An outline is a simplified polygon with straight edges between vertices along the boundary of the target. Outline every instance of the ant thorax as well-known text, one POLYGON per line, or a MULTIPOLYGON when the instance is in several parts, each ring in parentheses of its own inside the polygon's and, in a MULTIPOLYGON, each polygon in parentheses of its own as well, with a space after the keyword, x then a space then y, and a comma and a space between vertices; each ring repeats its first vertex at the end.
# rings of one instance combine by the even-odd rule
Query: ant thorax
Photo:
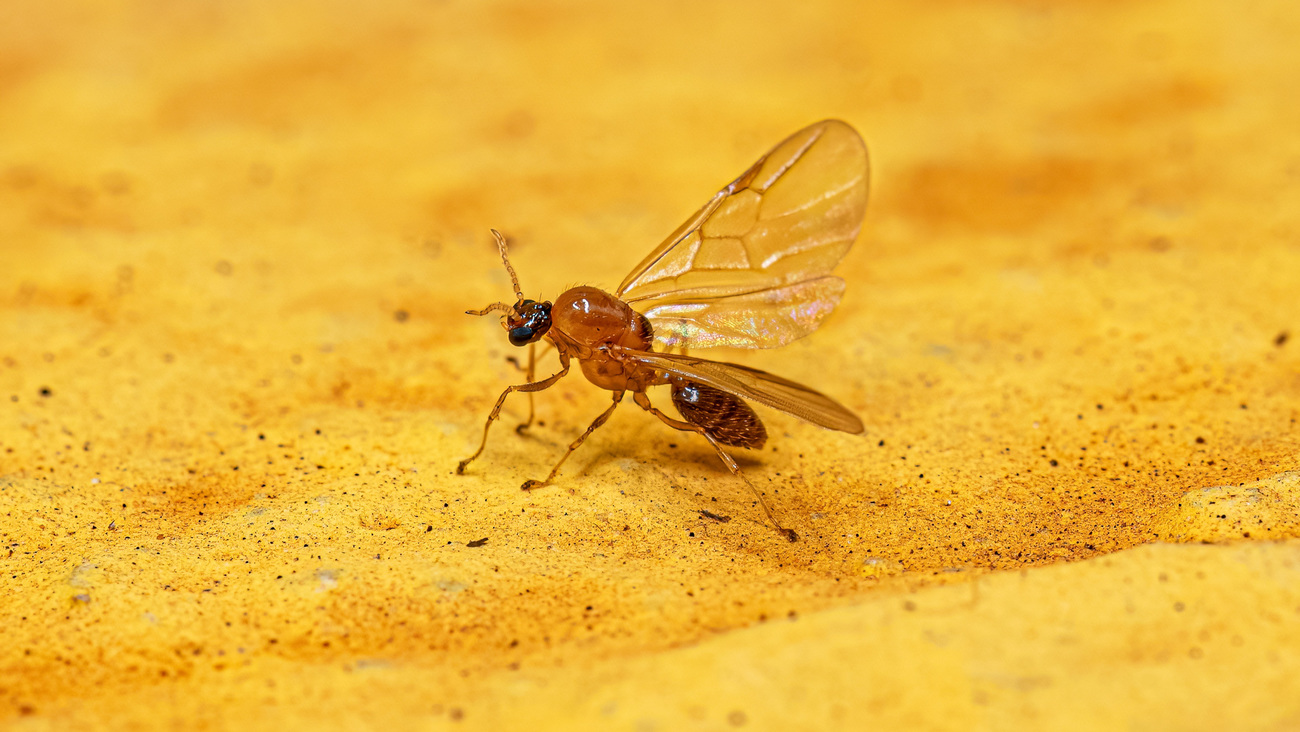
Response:
POLYGON ((650 350, 653 339, 653 332, 649 323, 642 315, 614 296, 593 287, 581 286, 570 289, 556 298, 552 311, 553 326, 578 345, 593 349, 612 346, 636 350, 650 350))

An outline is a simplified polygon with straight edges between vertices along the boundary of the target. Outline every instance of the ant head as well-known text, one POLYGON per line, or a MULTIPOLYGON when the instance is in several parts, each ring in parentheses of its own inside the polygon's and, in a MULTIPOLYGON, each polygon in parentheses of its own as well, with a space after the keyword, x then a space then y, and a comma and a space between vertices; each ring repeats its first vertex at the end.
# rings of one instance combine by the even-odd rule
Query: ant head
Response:
POLYGON ((492 230, 504 264, 510 276, 517 300, 513 306, 497 302, 480 311, 467 311, 468 314, 485 315, 496 310, 506 314, 502 322, 503 327, 507 330, 510 342, 516 346, 523 346, 540 340, 547 332, 551 325, 551 302, 538 302, 524 297, 516 274, 508 259, 507 244, 503 236, 497 230, 492 230))
POLYGON ((539 302, 529 299, 521 299, 514 305, 513 310, 506 318, 504 324, 508 331, 508 338, 513 345, 522 346, 539 341, 551 327, 551 302, 539 302))

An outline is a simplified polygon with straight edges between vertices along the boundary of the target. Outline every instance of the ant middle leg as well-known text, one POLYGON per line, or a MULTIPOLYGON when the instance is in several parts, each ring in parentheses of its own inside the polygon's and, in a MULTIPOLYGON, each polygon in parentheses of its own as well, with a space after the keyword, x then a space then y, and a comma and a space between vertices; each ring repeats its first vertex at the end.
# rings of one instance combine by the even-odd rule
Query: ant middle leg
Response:
POLYGON ((702 436, 713 446, 719 457, 731 473, 741 479, 751 491, 764 512, 771 525, 789 541, 795 542, 799 539, 796 532, 780 525, 761 493, 745 475, 735 461, 723 448, 719 442, 699 425, 671 418, 654 406, 644 392, 635 392, 633 398, 635 403, 658 418, 668 426, 680 431, 696 432, 702 436))
POLYGON ((613 403, 593 421, 586 431, 570 444, 567 450, 550 472, 546 479, 541 481, 533 480, 528 480, 520 487, 524 490, 530 490, 548 485, 552 482, 567 459, 585 440, 589 435, 607 421, 624 396, 624 391, 613 392, 613 403))
POLYGON ((457 474, 463 474, 467 466, 483 452, 491 424, 497 419, 507 397, 512 392, 521 392, 530 393, 543 390, 551 386, 568 373, 569 369, 569 358, 561 353, 561 370, 549 377, 540 381, 510 386, 505 389, 496 402, 485 423, 482 438, 478 449, 469 457, 460 461, 457 468, 457 474))

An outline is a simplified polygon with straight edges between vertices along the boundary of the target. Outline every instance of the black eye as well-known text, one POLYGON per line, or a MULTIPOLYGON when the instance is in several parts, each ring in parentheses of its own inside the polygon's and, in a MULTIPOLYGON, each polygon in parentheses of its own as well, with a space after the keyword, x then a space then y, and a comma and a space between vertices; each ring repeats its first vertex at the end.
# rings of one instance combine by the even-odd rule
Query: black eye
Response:
POLYGON ((508 335, 509 340, 513 345, 518 346, 526 345, 532 341, 535 332, 533 328, 520 326, 510 329, 508 335))

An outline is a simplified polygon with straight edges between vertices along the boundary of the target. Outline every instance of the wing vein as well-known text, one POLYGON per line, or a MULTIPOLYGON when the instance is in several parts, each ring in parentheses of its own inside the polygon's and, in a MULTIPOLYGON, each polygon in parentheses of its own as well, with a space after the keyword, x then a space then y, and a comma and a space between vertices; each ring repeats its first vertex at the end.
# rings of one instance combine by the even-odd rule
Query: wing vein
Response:
POLYGON ((628 274, 615 293, 627 303, 636 303, 652 324, 658 343, 702 347, 723 346, 763 348, 780 346, 814 331, 839 301, 843 286, 804 285, 827 278, 858 236, 867 201, 868 159, 865 146, 854 128, 838 120, 827 120, 808 127, 785 139, 719 192, 628 274))

